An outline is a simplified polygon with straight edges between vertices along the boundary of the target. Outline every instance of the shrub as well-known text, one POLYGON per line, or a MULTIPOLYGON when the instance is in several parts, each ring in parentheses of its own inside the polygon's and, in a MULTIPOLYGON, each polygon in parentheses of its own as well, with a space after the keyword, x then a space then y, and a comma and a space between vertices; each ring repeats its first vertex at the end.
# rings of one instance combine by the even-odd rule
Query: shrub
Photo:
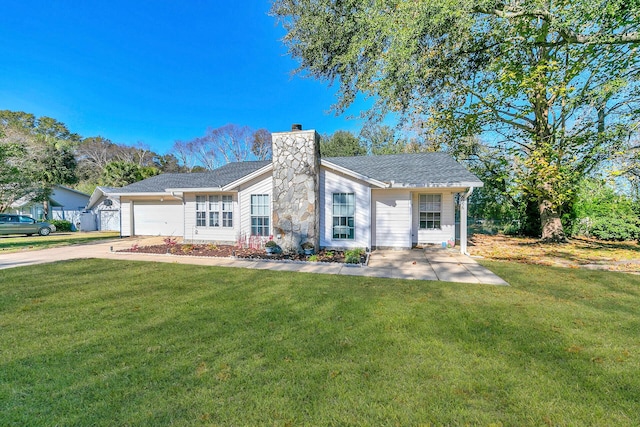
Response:
POLYGON ((310 257, 309 255, 308 261, 313 262, 318 262, 320 260, 318 255, 311 255, 310 257))
POLYGON ((605 217, 594 220, 590 230, 590 235, 601 240, 612 240, 616 241, 633 240, 640 238, 640 229, 637 223, 629 218, 611 217, 605 217))
POLYGON ((522 233, 522 229, 519 221, 513 221, 504 226, 503 230, 502 228, 502 233, 506 235, 512 235, 510 236, 521 235, 522 233))
POLYGON ((55 226, 57 231, 64 232, 68 232, 72 231, 72 223, 68 221, 64 220, 50 220, 49 223, 55 226))
POLYGON ((167 237, 163 239, 163 241, 166 245, 171 247, 176 245, 177 243, 177 239, 173 237, 167 237))
POLYGON ((265 247, 276 247, 278 246, 276 242, 274 240, 270 240, 265 243, 265 247))
POLYGON ((364 254, 364 250, 360 248, 354 248, 356 249, 352 249, 345 251, 345 263, 352 264, 360 263, 360 259, 363 254, 364 254))

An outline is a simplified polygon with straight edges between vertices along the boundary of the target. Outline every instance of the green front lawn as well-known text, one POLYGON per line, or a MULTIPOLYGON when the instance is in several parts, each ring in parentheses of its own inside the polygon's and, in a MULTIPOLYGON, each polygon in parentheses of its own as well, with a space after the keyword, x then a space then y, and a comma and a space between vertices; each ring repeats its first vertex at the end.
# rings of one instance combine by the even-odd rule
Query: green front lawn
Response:
POLYGON ((23 235, 0 235, 0 254, 24 250, 35 250, 86 243, 100 240, 118 238, 119 232, 62 232, 60 233, 53 233, 48 236, 32 236, 26 237, 23 235))
POLYGON ((282 425, 640 425, 638 398, 640 385, 640 276, 495 262, 484 263, 513 285, 506 287, 395 280, 105 260, 84 260, 0 271, 0 425, 282 425))

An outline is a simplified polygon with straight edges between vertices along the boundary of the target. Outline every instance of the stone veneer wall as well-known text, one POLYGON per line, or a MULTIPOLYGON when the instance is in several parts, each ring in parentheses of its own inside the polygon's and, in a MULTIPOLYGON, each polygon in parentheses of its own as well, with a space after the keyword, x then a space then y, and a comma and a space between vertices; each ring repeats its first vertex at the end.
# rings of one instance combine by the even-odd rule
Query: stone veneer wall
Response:
POLYGON ((313 130, 306 131, 294 130, 290 132, 276 133, 272 134, 273 163, 273 185, 272 216, 274 237, 285 253, 299 252, 301 243, 312 242, 317 251, 320 238, 319 225, 320 204, 319 197, 319 178, 320 166, 319 135, 313 130))

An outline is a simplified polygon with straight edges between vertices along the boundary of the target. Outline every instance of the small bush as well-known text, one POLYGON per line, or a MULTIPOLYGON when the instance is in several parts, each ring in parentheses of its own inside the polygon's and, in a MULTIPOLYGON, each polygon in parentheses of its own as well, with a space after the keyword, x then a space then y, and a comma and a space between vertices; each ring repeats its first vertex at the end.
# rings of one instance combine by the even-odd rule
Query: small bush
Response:
POLYGON ((278 246, 276 242, 274 240, 270 240, 265 243, 265 247, 272 247, 274 248, 278 246))
POLYGON ((521 235, 522 233, 521 225, 520 225, 519 221, 513 221, 506 225, 505 225, 502 231, 503 234, 512 236, 521 235))
POLYGON ((640 228, 636 222, 632 221, 628 218, 612 217, 605 217, 594 220, 592 225, 589 231, 590 235, 598 239, 605 240, 621 241, 638 239, 640 236, 640 228))
POLYGON ((363 254, 364 254, 364 250, 360 248, 354 248, 356 249, 352 249, 345 251, 345 263, 351 264, 355 264, 360 263, 360 259, 363 254))
POLYGON ((313 262, 318 262, 320 260, 318 255, 311 255, 310 257, 309 255, 308 261, 313 262))
POLYGON ((48 222, 56 227, 56 230, 62 232, 68 232, 72 231, 72 223, 68 221, 64 220, 49 220, 51 221, 46 221, 48 222))
POLYGON ((173 237, 167 237, 163 239, 163 242, 170 247, 175 246, 177 243, 177 239, 173 237))

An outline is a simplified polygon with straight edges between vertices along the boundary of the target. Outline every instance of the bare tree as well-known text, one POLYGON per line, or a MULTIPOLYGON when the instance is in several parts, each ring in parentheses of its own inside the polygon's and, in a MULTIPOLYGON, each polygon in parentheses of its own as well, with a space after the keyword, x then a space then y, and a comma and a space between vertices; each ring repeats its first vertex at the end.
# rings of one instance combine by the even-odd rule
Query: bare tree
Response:
POLYGON ((252 139, 251 150, 252 154, 259 160, 266 160, 271 159, 272 155, 272 141, 271 132, 264 128, 256 130, 253 134, 252 139))
POLYGON ((171 152, 186 169, 191 171, 198 166, 211 170, 231 162, 241 162, 255 158, 262 160, 270 158, 271 154, 271 133, 265 129, 254 131, 249 127, 232 124, 228 124, 218 128, 209 128, 204 136, 195 138, 190 141, 176 141, 173 146, 171 152))

